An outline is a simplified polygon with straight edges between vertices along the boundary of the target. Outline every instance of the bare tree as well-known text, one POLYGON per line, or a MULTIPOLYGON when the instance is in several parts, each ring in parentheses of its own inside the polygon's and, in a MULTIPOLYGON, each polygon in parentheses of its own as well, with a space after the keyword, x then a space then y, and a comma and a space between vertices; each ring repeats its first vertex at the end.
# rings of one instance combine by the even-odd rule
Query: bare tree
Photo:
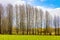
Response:
POLYGON ((45 34, 49 33, 47 31, 48 26, 49 28, 49 13, 50 12, 46 11, 46 33, 45 34))
POLYGON ((28 34, 28 7, 26 3, 26 8, 27 20, 27 36, 28 34))
POLYGON ((34 36, 34 27, 35 29, 34 23, 35 19, 34 21, 34 8, 32 7, 30 15, 31 14, 32 14, 31 19, 32 29, 32 33, 34 36))
POLYGON ((60 30, 59 32, 60 26, 59 28, 60 24, 60 17, 58 15, 57 17, 57 25, 58 29, 57 27, 58 31, 58 35, 60 35, 60 30))
POLYGON ((1 16, 3 15, 3 7, 1 3, 0 5, 0 35, 1 33, 1 28, 2 30, 1 23, 1 18, 2 20, 1 16))
POLYGON ((58 36, 59 34, 59 16, 57 16, 57 25, 58 29, 57 27, 58 31, 58 36))
POLYGON ((54 21, 55 31, 55 35, 59 35, 59 16, 54 16, 54 21))
POLYGON ((33 30, 31 30, 33 26, 32 23, 32 14, 33 16, 32 10, 32 6, 28 5, 27 8, 28 6, 28 30, 29 34, 33 33, 31 31, 33 30))
POLYGON ((18 15, 19 17, 18 12, 18 5, 14 6, 16 7, 16 31, 17 35, 19 31, 19 22, 18 15))
POLYGON ((10 4, 8 4, 7 7, 8 19, 9 20, 8 27, 8 33, 11 34, 12 34, 12 30, 13 24, 12 26, 13 20, 12 22, 13 18, 13 6, 10 4))
POLYGON ((43 16, 43 12, 40 8, 40 13, 41 25, 41 36, 42 34, 42 24, 43 16))
POLYGON ((24 22, 25 18, 25 10, 24 5, 20 5, 20 30, 21 30, 23 35, 24 35, 25 29, 26 28, 25 25, 25 20, 24 22))
POLYGON ((38 10, 39 9, 35 8, 35 17, 36 15, 35 20, 35 36, 37 34, 37 30, 38 26, 37 21, 38 21, 37 16, 38 16, 37 12, 38 14, 38 10))
POLYGON ((31 8, 30 10, 30 5, 26 4, 26 8, 27 20, 27 34, 28 34, 30 27, 30 14, 31 8))
POLYGON ((7 17, 3 16, 2 19, 2 34, 7 34, 8 32, 7 33, 8 29, 8 21, 7 17))
POLYGON ((56 16, 54 16, 54 20, 55 32, 55 36, 56 34, 56 25, 57 27, 56 22, 56 16))

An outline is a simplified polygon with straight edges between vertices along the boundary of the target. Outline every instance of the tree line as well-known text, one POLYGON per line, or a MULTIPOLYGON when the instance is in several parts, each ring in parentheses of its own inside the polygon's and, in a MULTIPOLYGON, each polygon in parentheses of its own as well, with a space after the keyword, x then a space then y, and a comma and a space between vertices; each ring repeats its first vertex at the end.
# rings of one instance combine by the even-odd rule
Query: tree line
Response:
POLYGON ((60 21, 59 23, 60 17, 58 16, 54 16, 52 19, 52 17, 48 11, 45 11, 45 14, 42 9, 39 9, 28 4, 24 5, 17 5, 17 3, 14 7, 12 4, 8 4, 5 8, 1 3, 0 5, 0 34, 11 34, 9 35, 13 34, 17 34, 28 35, 53 35, 51 34, 56 35, 60 35, 60 27, 59 29, 60 24, 59 26, 60 21), (14 23, 15 23, 15 24, 14 25, 14 23), (52 23, 53 23, 53 24, 52 25, 52 23), (51 25, 50 26, 50 24, 51 24, 51 25), (53 26, 54 26, 54 27, 53 28, 53 26))

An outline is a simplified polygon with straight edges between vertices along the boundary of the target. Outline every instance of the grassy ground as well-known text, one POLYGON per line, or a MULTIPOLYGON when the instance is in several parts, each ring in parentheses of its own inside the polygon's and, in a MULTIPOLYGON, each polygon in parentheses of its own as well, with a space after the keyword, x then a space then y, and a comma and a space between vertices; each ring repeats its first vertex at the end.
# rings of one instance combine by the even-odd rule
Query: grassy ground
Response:
POLYGON ((0 40, 60 40, 60 36, 47 36, 35 35, 0 35, 0 40))

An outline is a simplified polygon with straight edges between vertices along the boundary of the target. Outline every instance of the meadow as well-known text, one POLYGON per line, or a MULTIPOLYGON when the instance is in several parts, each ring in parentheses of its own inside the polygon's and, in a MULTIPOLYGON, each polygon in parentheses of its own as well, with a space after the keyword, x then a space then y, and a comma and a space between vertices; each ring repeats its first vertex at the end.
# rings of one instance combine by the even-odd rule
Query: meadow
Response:
POLYGON ((60 36, 54 36, 50 35, 52 36, 46 35, 0 35, 0 40, 60 40, 60 36))

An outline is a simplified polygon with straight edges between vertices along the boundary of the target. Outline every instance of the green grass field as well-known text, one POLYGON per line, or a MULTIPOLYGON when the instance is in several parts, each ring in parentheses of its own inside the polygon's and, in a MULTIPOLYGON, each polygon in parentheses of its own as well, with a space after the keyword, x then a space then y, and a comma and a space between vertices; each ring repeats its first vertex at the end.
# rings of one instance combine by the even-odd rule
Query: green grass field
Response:
POLYGON ((48 36, 47 34, 47 36, 35 35, 0 35, 0 40, 60 40, 60 36, 48 36))

